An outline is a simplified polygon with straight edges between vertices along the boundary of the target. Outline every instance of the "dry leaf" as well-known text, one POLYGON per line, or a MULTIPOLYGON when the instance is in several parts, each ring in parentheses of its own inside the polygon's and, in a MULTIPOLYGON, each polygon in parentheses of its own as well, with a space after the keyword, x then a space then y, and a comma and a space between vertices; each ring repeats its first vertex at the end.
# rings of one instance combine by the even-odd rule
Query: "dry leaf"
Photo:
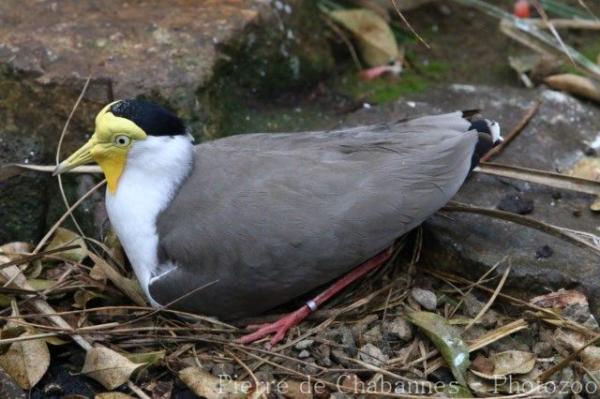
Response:
POLYGON ((84 240, 77 234, 70 230, 63 228, 58 228, 55 233, 52 239, 45 249, 50 250, 66 246, 77 245, 81 248, 72 249, 56 254, 61 257, 79 263, 88 256, 88 250, 84 240))
POLYGON ((356 39, 363 60, 371 67, 386 65, 391 62, 398 60, 399 56, 398 46, 394 35, 386 21, 376 13, 367 9, 351 9, 349 10, 337 10, 329 13, 330 17, 350 31, 356 39))
POLYGON ((594 346, 589 346, 584 349, 581 353, 581 358, 586 369, 590 371, 595 371, 600 370, 600 347, 594 346))
POLYGON ((525 374, 530 372, 534 368, 536 360, 535 354, 529 352, 513 350, 510 350, 492 355, 490 359, 494 364, 494 375, 525 374))
POLYGON ((87 308, 87 303, 92 300, 96 298, 106 298, 106 296, 91 290, 79 289, 74 293, 73 298, 74 299, 73 306, 74 308, 83 309, 87 308))
POLYGON ((106 261, 100 257, 92 253, 88 254, 94 262, 115 286, 120 290, 130 299, 139 306, 147 306, 146 300, 141 290, 137 280, 130 279, 123 276, 111 265, 106 261))
POLYGON ((0 246, 0 253, 7 256, 11 257, 14 255, 18 255, 26 253, 30 253, 33 249, 33 245, 29 243, 25 242, 12 242, 7 244, 0 246))
POLYGON ((582 293, 578 291, 560 289, 559 291, 535 297, 530 300, 530 304, 544 308, 564 308, 568 306, 578 304, 587 306, 588 302, 586 296, 582 293))
MULTIPOLYGON (((8 325, 0 331, 0 339, 4 339, 15 338, 22 334, 26 331, 24 326, 18 325, 8 325)), ((5 354, 8 350, 12 344, 0 344, 0 355, 5 354)))
MULTIPOLYGON (((270 386, 268 383, 260 382, 258 386, 258 387, 253 388, 253 389, 250 394, 247 398, 250 399, 268 399, 269 397, 270 386)), ((293 399, 295 398, 291 398, 289 399, 293 399)))
POLYGON ((157 350, 159 351, 136 353, 132 353, 124 354, 124 356, 134 363, 150 365, 157 363, 161 360, 165 358, 166 352, 165 350, 157 350))
MULTIPOLYGON (((35 386, 44 375, 50 364, 50 355, 45 339, 33 339, 11 344, 7 352, 0 356, 0 365, 17 383, 23 389, 28 390, 35 386)), ((30 332, 23 334, 23 336, 32 335, 30 332)))
POLYGON ((105 282, 108 277, 107 276, 104 272, 101 266, 97 264, 95 264, 92 268, 89 273, 89 276, 93 279, 98 281, 105 282))
MULTIPOLYGON (((587 179, 591 180, 600 181, 600 158, 596 157, 584 157, 577 162, 569 172, 569 175, 573 176, 587 179)), ((600 211, 600 196, 597 196, 595 201, 591 204, 590 209, 595 212, 600 211)))
POLYGON ((503 380, 507 375, 526 374, 532 371, 536 362, 536 358, 535 354, 529 352, 513 350, 498 353, 491 356, 489 360, 493 363, 493 371, 488 374, 471 368, 472 373, 481 378, 492 380, 498 379, 503 380))
POLYGON ((560 74, 547 77, 543 80, 547 85, 554 89, 560 90, 589 99, 600 102, 600 84, 589 78, 573 74, 560 74))
POLYGON ((102 393, 95 395, 94 399, 133 399, 135 398, 131 396, 120 392, 104 392, 106 393, 102 393))
POLYGON ((178 372, 179 377, 196 395, 210 399, 238 399, 246 398, 251 388, 250 382, 241 382, 230 379, 222 379, 215 377, 211 374, 197 367, 188 367, 178 372))
POLYGON ((285 398, 292 399, 313 399, 312 386, 305 381, 304 382, 300 382, 292 380, 286 380, 285 385, 281 385, 287 389, 281 392, 285 398))
POLYGON ((106 389, 114 389, 127 382, 132 374, 144 364, 137 364, 131 361, 124 356, 106 347, 99 346, 88 350, 82 372, 102 384, 106 389))

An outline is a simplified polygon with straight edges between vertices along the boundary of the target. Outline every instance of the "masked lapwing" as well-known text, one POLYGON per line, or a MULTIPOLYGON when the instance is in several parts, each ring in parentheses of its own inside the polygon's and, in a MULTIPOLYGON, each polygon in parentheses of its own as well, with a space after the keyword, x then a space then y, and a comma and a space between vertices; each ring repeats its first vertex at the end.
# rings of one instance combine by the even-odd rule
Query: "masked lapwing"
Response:
POLYGON ((95 131, 89 141, 56 168, 56 174, 90 162, 99 163, 107 179, 106 206, 111 223, 119 238, 145 294, 154 306, 170 304, 175 309, 215 316, 227 320, 259 314, 348 273, 324 292, 293 313, 242 338, 247 343, 274 333, 272 344, 282 339, 287 331, 341 289, 387 260, 395 240, 417 226, 447 203, 457 192, 480 157, 501 139, 498 123, 482 119, 472 120, 472 112, 460 112, 332 130, 297 133, 267 133, 238 135, 195 145, 183 122, 175 115, 157 105, 141 100, 130 99, 113 102, 102 109, 95 119, 95 131))

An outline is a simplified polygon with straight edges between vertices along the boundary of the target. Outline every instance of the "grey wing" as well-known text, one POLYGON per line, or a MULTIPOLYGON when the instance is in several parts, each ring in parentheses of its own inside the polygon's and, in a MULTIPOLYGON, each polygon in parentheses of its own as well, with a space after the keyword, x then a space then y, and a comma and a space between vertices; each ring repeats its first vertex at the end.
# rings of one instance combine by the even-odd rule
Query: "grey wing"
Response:
POLYGON ((447 126, 439 119, 370 126, 327 132, 284 134, 261 134, 237 136, 197 146, 193 172, 158 221, 161 260, 176 266, 151 282, 150 293, 158 303, 167 303, 207 283, 213 284, 196 292, 177 303, 176 307, 230 319, 258 313, 273 307, 331 280, 377 254, 440 208, 456 193, 468 174, 472 156, 477 140, 477 131, 467 132, 469 123, 446 116, 453 126, 447 126))

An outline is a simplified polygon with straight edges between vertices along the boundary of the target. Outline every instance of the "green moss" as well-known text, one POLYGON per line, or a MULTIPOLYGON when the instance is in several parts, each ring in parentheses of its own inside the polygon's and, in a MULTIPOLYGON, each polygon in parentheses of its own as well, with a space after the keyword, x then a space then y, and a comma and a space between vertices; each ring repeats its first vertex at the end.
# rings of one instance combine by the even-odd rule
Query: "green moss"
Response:
POLYGON ((351 71, 329 81, 328 84, 332 90, 338 91, 355 99, 361 99, 379 104, 392 102, 402 97, 425 91, 431 84, 443 80, 444 74, 448 71, 449 67, 446 63, 431 62, 432 63, 422 66, 419 72, 412 70, 406 70, 400 76, 384 77, 369 81, 361 79, 355 71, 351 71))
MULTIPOLYGON (((329 44, 325 38, 324 25, 314 3, 300 0, 292 0, 285 3, 291 7, 291 12, 273 9, 276 14, 269 24, 261 22, 249 27, 247 32, 239 35, 240 39, 223 45, 222 51, 225 55, 215 68, 215 74, 211 82, 197 93, 197 98, 203 112, 198 112, 198 120, 203 122, 202 132, 198 136, 203 140, 221 137, 236 133, 252 131, 270 131, 286 129, 293 125, 297 112, 293 111, 294 106, 277 106, 275 99, 309 88, 326 77, 333 68, 334 62, 329 44)), ((308 118, 301 123, 314 119, 308 118)))

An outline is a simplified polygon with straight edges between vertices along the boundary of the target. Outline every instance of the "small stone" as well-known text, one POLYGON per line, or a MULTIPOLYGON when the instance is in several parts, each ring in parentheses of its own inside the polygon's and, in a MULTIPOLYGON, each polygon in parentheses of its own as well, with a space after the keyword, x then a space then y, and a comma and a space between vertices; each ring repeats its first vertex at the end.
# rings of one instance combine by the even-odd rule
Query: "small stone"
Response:
POLYGON ((332 367, 331 354, 331 346, 324 344, 322 344, 312 350, 312 354, 315 359, 317 363, 325 367, 332 367))
POLYGON ((434 292, 425 289, 419 288, 413 288, 411 291, 411 295, 414 300, 423 307, 428 310, 435 310, 437 307, 437 298, 434 292))
POLYGON ((532 199, 528 197, 521 193, 512 193, 504 196, 500 201, 497 207, 501 210, 508 212, 524 215, 532 213, 534 209, 534 204, 532 199))
POLYGON ((589 328, 593 329, 597 329, 599 326, 597 320, 591 312, 588 304, 572 303, 565 307, 562 313, 564 317, 570 320, 584 325, 589 328))
POLYGON ((553 349, 551 344, 547 342, 536 342, 533 347, 533 351, 538 357, 545 358, 551 357, 553 353, 553 349))
POLYGON ((590 346, 586 348, 581 352, 581 357, 583 364, 588 370, 592 371, 596 371, 600 370, 600 347, 596 346, 590 346))
POLYGON ((344 351, 351 357, 355 356, 357 352, 357 345, 351 330, 345 326, 340 329, 342 333, 342 338, 341 342, 344 347, 344 351))
POLYGON ((306 350, 302 350, 298 355, 298 358, 303 359, 310 357, 310 352, 306 350))
POLYGON ((342 387, 350 392, 355 393, 359 392, 361 388, 361 385, 364 384, 363 382, 356 374, 352 373, 353 374, 348 374, 344 375, 341 379, 341 387, 342 387))
POLYGON ((346 359, 349 357, 343 350, 339 349, 332 349, 331 351, 331 355, 332 359, 340 365, 350 369, 357 366, 356 365, 356 364, 349 360, 346 359))
POLYGON ((385 329, 386 333, 390 335, 394 339, 399 339, 405 341, 409 341, 413 338, 413 333, 412 326, 405 319, 401 317, 397 317, 391 321, 385 323, 385 329))
POLYGON ((212 374, 218 377, 219 376, 225 376, 232 377, 232 379, 235 372, 235 367, 230 363, 217 363, 211 370, 212 374))
POLYGON ((541 259, 545 259, 551 257, 554 253, 553 249, 549 246, 547 245, 543 245, 543 246, 537 249, 536 252, 536 259, 540 260, 541 259))
POLYGON ((600 381, 600 370, 595 371, 590 371, 589 376, 586 372, 583 377, 583 385, 585 388, 586 397, 589 399, 600 399, 600 387, 596 381, 600 381))
POLYGON ((367 363, 378 367, 384 364, 389 358, 385 355, 383 353, 379 348, 369 342, 368 344, 364 345, 360 348, 359 357, 361 360, 367 363))
POLYGON ((314 344, 314 340, 308 339, 307 339, 299 341, 295 346, 295 349, 300 350, 308 349, 310 347, 314 344))
POLYGON ((46 385, 45 385, 43 390, 45 395, 48 397, 56 396, 60 397, 64 395, 63 389, 59 384, 55 383, 50 383, 46 385))
POLYGON ((377 343, 382 341, 383 337, 383 336, 380 325, 377 325, 364 333, 363 338, 365 342, 370 343, 377 343))

